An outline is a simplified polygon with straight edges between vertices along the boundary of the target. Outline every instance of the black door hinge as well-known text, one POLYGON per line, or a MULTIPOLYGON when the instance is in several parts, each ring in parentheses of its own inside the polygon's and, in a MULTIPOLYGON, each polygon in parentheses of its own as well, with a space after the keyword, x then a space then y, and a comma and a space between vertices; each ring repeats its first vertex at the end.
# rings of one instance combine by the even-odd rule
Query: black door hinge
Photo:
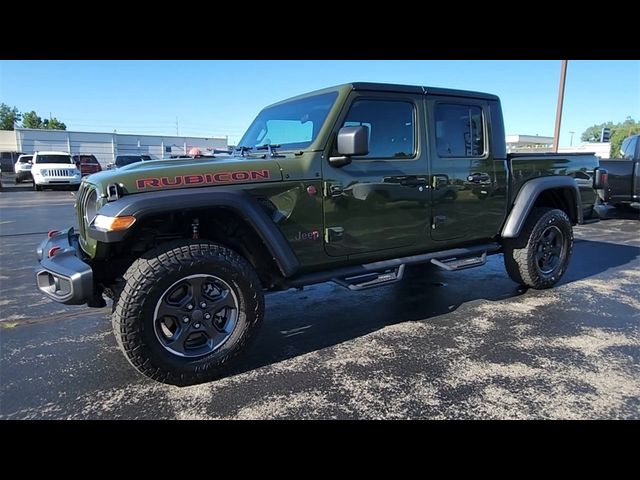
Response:
POLYGON ((328 243, 334 242, 342 240, 344 233, 344 227, 330 227, 325 230, 325 242, 328 243))
POLYGON ((328 182, 324 182, 324 196, 326 197, 335 198, 339 197, 343 195, 343 190, 342 185, 338 184, 332 184, 328 182))
POLYGON ((432 229, 436 229, 438 225, 441 225, 445 223, 447 219, 447 217, 443 215, 437 215, 433 217, 432 222, 432 229))

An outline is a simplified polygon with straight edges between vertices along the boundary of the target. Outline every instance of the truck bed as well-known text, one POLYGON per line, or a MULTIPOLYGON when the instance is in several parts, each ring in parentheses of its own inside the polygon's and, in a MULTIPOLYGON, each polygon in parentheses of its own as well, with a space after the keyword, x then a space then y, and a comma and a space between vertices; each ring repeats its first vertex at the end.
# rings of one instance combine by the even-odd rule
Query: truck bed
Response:
POLYGON ((609 187, 602 197, 603 201, 613 203, 632 203, 640 201, 640 162, 632 159, 610 159, 610 160, 601 160, 600 165, 608 171, 608 179, 609 187))
POLYGON ((599 159, 592 153, 575 152, 577 153, 518 153, 508 154, 507 159, 511 176, 510 189, 510 198, 511 204, 515 199, 514 193, 519 192, 523 184, 528 180, 542 176, 565 175, 573 177, 578 185, 581 195, 583 214, 585 218, 590 217, 592 208, 598 198, 593 186, 594 171, 599 165, 599 159))

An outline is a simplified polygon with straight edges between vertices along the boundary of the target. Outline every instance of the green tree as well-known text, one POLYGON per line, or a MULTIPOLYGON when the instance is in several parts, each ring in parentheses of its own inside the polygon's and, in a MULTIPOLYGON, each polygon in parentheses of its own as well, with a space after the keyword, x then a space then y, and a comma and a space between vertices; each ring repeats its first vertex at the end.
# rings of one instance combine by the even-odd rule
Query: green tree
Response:
POLYGON ((14 125, 21 120, 21 115, 16 107, 11 107, 4 103, 0 103, 0 130, 14 130, 14 125))
POLYGON ((50 119, 45 119, 43 122, 43 127, 41 128, 56 130, 66 130, 66 125, 62 122, 61 122, 56 118, 54 117, 50 119))
POLYGON ((640 133, 640 122, 636 121, 632 117, 627 117, 624 122, 620 122, 615 124, 611 121, 597 125, 594 125, 586 129, 581 136, 581 140, 585 142, 599 142, 601 138, 601 132, 604 127, 610 128, 611 131, 610 138, 611 147, 610 152, 610 158, 618 158, 620 155, 620 150, 623 140, 628 136, 640 133))
POLYGON ((43 122, 41 118, 37 115, 35 111, 29 111, 31 112, 24 113, 23 116, 22 124, 24 128, 39 129, 43 128, 43 122))

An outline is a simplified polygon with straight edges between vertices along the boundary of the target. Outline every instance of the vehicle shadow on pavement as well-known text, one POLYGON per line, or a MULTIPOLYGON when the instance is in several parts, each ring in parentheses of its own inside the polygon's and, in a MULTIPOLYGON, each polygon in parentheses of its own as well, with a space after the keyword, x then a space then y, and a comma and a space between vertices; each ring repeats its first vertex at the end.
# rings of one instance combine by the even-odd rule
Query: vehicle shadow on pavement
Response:
POLYGON ((574 250, 571 263, 561 283, 566 283, 580 280, 597 275, 609 269, 630 263, 640 256, 640 246, 616 244, 592 240, 577 240, 574 245, 574 250))
POLYGON ((602 220, 624 219, 633 220, 640 220, 640 210, 632 207, 621 208, 617 208, 609 206, 605 206, 603 211, 601 211, 602 220))
MULTIPOLYGON (((502 255, 494 255, 484 267, 458 272, 445 272, 429 265, 408 268, 403 281, 386 287, 354 293, 333 284, 326 284, 309 287, 302 291, 290 291, 268 296, 266 318, 254 344, 229 375, 241 373, 329 347, 363 336, 393 324, 415 321, 435 323, 445 322, 443 315, 454 311, 462 305, 472 302, 492 301, 497 302, 517 297, 527 292, 527 288, 518 286, 510 280, 504 269, 502 255)), ((640 255, 640 247, 585 240, 577 240, 574 247, 573 260, 561 284, 573 282, 597 275, 609 269, 630 263, 640 255)))

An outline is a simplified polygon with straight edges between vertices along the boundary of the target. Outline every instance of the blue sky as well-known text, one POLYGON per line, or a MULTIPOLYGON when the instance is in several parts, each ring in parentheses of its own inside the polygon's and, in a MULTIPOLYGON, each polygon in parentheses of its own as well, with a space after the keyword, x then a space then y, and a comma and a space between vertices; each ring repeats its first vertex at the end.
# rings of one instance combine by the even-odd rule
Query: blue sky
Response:
MULTIPOLYGON (((175 135, 177 116, 180 135, 200 136, 229 135, 231 143, 235 143, 261 108, 270 103, 311 90, 351 81, 368 81, 411 84, 484 91, 501 96, 507 133, 553 135, 560 68, 560 61, 312 61, 0 61, 0 101, 24 111, 35 110, 42 118, 52 114, 73 130, 175 135)), ((579 143, 579 136, 590 125, 610 120, 622 121, 629 115, 640 121, 640 61, 569 61, 560 145, 570 145, 570 130, 575 132, 573 144, 579 143)))

